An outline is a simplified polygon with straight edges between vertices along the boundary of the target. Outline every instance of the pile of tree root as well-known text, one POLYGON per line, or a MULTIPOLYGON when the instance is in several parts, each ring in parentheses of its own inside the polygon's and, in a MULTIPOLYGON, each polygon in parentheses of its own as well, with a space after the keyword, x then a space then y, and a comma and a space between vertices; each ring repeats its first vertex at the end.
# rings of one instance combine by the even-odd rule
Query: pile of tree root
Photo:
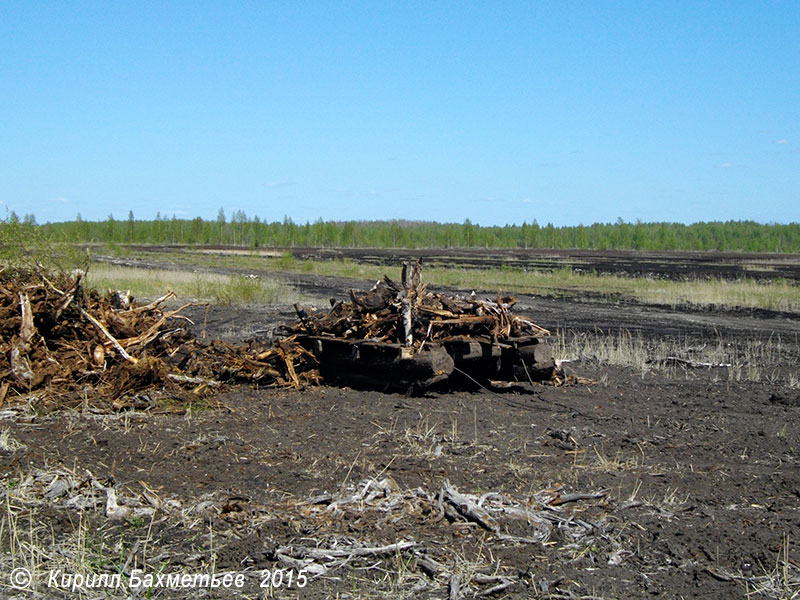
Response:
POLYGON ((308 311, 299 305, 294 305, 301 320, 292 330, 299 333, 377 342, 400 343, 407 347, 422 348, 426 343, 442 342, 467 336, 478 341, 488 341, 496 343, 508 338, 525 336, 542 337, 549 336, 549 332, 526 317, 511 314, 511 307, 517 302, 513 296, 498 296, 496 301, 480 300, 473 295, 469 297, 455 297, 426 291, 426 285, 421 281, 422 263, 420 258, 411 269, 405 264, 402 271, 402 283, 396 283, 387 276, 367 292, 350 291, 350 301, 337 301, 332 298, 330 311, 324 314, 308 311))
POLYGON ((296 387, 318 381, 314 357, 290 337, 270 345, 255 339, 234 346, 218 340, 208 342, 197 339, 185 326, 191 321, 181 314, 192 302, 170 310, 163 308, 166 301, 176 298, 172 291, 147 305, 134 302, 129 293, 109 290, 105 295, 83 286, 83 273, 59 274, 46 273, 41 269, 6 269, 0 272, 0 351, 7 359, 0 374, 0 404, 14 396, 25 398, 33 394, 48 401, 68 406, 82 402, 90 389, 92 402, 111 403, 116 409, 149 401, 143 392, 164 392, 180 398, 190 393, 198 394, 229 381, 243 381, 296 387))
POLYGON ((516 298, 498 294, 496 300, 479 299, 474 295, 463 297, 429 292, 421 281, 422 259, 412 266, 403 265, 401 284, 385 277, 366 292, 351 292, 349 301, 332 300, 329 312, 318 312, 295 304, 300 321, 289 331, 318 359, 323 378, 387 389, 424 391, 440 384, 471 384, 498 389, 522 389, 537 382, 558 381, 559 377, 550 349, 543 341, 550 333, 527 317, 511 314, 516 298))
POLYGON ((40 269, 5 269, 0 272, 0 351, 7 359, 0 374, 0 402, 32 395, 64 405, 83 403, 90 392, 94 402, 110 402, 115 409, 149 402, 149 394, 157 392, 184 398, 188 393, 199 394, 229 382, 246 382, 297 388, 327 380, 403 391, 426 390, 441 382, 456 382, 459 374, 474 382, 511 385, 553 379, 556 374, 549 348, 540 340, 549 333, 529 319, 511 314, 514 298, 498 296, 496 302, 427 292, 421 281, 421 261, 411 268, 404 267, 400 285, 386 277, 367 292, 350 292, 350 301, 333 301, 328 313, 296 306, 300 321, 284 329, 285 335, 272 344, 255 339, 236 344, 198 339, 187 327, 188 318, 181 313, 194 302, 167 310, 164 305, 176 295, 171 292, 147 304, 135 303, 127 292, 85 289, 83 272, 52 274, 40 269))

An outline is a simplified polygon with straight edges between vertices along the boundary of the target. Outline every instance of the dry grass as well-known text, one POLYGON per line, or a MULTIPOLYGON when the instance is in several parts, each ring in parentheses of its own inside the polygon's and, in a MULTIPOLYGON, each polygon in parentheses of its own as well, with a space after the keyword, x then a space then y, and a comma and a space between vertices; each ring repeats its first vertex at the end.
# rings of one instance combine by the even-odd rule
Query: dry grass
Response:
POLYGON ((201 547, 207 547, 197 565, 198 572, 214 573, 213 531, 197 518, 199 505, 182 506, 180 502, 158 497, 151 489, 151 499, 158 507, 146 506, 141 499, 121 492, 114 496, 127 511, 125 517, 109 514, 108 493, 110 488, 106 488, 88 472, 70 471, 60 467, 36 469, 12 477, 7 474, 0 481, 0 572, 4 575, 0 585, 0 597, 26 598, 31 597, 112 598, 150 597, 154 590, 129 588, 131 568, 157 574, 165 548, 153 536, 154 521, 178 523, 182 529, 196 529, 201 547), (15 586, 9 575, 16 569, 25 569, 30 575, 30 585, 15 586), (53 509, 63 516, 59 528, 53 527, 53 509))
POLYGON ((465 445, 460 439, 457 420, 452 420, 448 426, 437 421, 431 422, 428 415, 421 415, 415 426, 406 428, 403 432, 403 438, 411 456, 419 458, 433 459, 441 457, 451 447, 455 445, 465 445))
POLYGON ((632 296, 643 302, 673 306, 692 305, 744 308, 760 308, 780 311, 795 312, 800 311, 800 288, 785 281, 762 283, 751 280, 728 281, 722 280, 702 280, 687 282, 665 282, 644 279, 632 296))
POLYGON ((795 600, 800 598, 800 567, 789 557, 790 543, 789 535, 785 534, 774 564, 767 566, 761 565, 762 573, 745 581, 748 597, 761 595, 782 600, 795 600))
POLYGON ((0 431, 0 451, 5 452, 13 452, 19 449, 24 447, 24 445, 10 435, 10 432, 7 428, 0 431))
POLYGON ((769 564, 748 565, 746 570, 737 570, 721 567, 708 568, 716 578, 726 581, 737 582, 744 587, 745 597, 749 599, 766 598, 777 600, 797 600, 800 596, 800 568, 795 560, 790 557, 790 538, 788 532, 784 534, 774 562, 769 564))
POLYGON ((800 385, 796 374, 800 364, 800 357, 786 346, 779 335, 771 335, 762 339, 717 338, 700 342, 676 337, 665 337, 655 340, 643 338, 640 333, 623 330, 613 333, 598 329, 591 332, 579 332, 571 330, 559 330, 551 341, 556 361, 593 360, 612 365, 636 369, 643 374, 652 371, 664 372, 676 377, 690 372, 714 370, 714 378, 723 380, 780 383, 793 387, 800 385))
POLYGON ((209 301, 218 304, 287 304, 297 300, 298 294, 294 288, 276 278, 266 278, 249 275, 235 275, 208 273, 186 270, 148 269, 96 264, 89 271, 87 277, 89 285, 101 289, 121 289, 130 290, 135 297, 154 298, 162 295, 168 290, 172 290, 183 300, 209 301))

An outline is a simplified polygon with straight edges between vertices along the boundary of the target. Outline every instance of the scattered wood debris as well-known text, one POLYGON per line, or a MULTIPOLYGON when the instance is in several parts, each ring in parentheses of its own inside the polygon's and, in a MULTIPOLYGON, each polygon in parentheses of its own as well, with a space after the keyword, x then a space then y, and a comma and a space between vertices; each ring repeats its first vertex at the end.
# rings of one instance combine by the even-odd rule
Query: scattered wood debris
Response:
MULTIPOLYGON (((341 577, 350 570, 390 570, 400 558, 404 567, 404 581, 419 594, 458 598, 490 597, 513 587, 522 593, 530 589, 531 575, 479 557, 467 564, 461 554, 441 542, 451 534, 487 550, 487 556, 521 545, 560 548, 568 557, 586 547, 613 547, 620 533, 613 520, 605 518, 602 508, 591 503, 571 511, 548 504, 552 489, 526 496, 492 491, 479 496, 461 492, 447 480, 437 489, 400 487, 391 477, 367 478, 320 497, 307 498, 291 497, 260 505, 222 490, 193 499, 173 497, 144 484, 125 486, 84 469, 71 470, 60 466, 32 469, 12 490, 17 507, 45 507, 101 516, 119 526, 145 519, 168 524, 196 536, 199 529, 214 528, 215 549, 259 530, 269 530, 270 523, 303 523, 302 533, 264 546, 264 558, 279 567, 304 571, 309 580, 341 577), (443 515, 442 503, 456 508, 443 515)), ((146 556, 137 542, 127 553, 127 559, 116 567, 126 574, 138 564, 195 565, 214 561, 210 550, 187 556, 185 546, 163 547, 157 556, 146 556)), ((263 579, 262 570, 248 570, 250 585, 255 586, 263 579)), ((597 493, 575 493, 582 501, 598 497, 597 493)), ((0 489, 0 500, 8 502, 11 490, 0 489)), ((538 581, 555 593, 558 582, 538 581)))
MULTIPOLYGON (((355 522, 372 523, 371 531, 396 531, 399 523, 418 522, 430 529, 433 537, 442 536, 449 530, 481 538, 481 544, 489 548, 520 545, 559 545, 567 549, 606 543, 613 526, 603 517, 593 520, 577 519, 578 511, 566 512, 563 507, 553 505, 553 490, 545 490, 529 496, 492 492, 477 495, 461 492, 446 479, 438 490, 429 491, 423 488, 402 489, 389 477, 366 479, 333 493, 306 499, 288 499, 277 506, 250 506, 253 519, 248 526, 257 527, 266 522, 299 520, 316 535, 306 534, 295 543, 276 547, 271 558, 288 568, 306 569, 313 577, 334 577, 340 569, 361 564, 376 565, 400 554, 422 589, 447 589, 450 597, 490 596, 522 582, 518 573, 493 569, 462 569, 448 552, 428 540, 406 538, 388 544, 380 540, 357 540, 341 534, 343 525, 355 522)), ((573 502, 603 498, 606 492, 565 494, 573 502)))

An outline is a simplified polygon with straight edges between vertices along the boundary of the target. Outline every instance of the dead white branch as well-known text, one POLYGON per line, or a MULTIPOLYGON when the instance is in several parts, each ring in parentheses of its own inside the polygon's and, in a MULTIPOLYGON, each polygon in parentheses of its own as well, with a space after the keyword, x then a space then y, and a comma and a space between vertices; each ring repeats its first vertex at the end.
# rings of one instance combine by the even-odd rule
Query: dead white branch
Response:
POLYGON ((484 508, 479 505, 477 500, 461 493, 447 480, 445 480, 440 491, 440 502, 444 504, 445 511, 447 511, 448 506, 455 510, 459 515, 468 520, 476 523, 488 530, 493 532, 497 532, 499 528, 498 524, 490 514, 484 508))
POLYGON ((693 361, 673 356, 669 356, 664 359, 664 363, 675 364, 692 368, 729 368, 733 365, 730 363, 717 363, 693 361))
POLYGON ((80 309, 81 314, 97 327, 100 331, 108 340, 111 344, 120 354, 124 359, 134 364, 138 363, 138 359, 130 355, 122 346, 116 338, 106 329, 104 325, 83 308, 80 309))

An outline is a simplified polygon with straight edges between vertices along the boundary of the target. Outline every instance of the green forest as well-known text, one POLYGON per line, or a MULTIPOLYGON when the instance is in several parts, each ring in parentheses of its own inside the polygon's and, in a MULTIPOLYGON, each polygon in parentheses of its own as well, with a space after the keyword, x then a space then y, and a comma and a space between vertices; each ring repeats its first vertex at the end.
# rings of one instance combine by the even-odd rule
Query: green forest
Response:
POLYGON ((37 225, 32 214, 20 219, 13 213, 4 221, 5 225, 36 228, 38 233, 63 241, 79 243, 230 245, 253 248, 310 246, 317 247, 432 248, 464 247, 495 248, 618 249, 652 251, 678 250, 800 253, 800 224, 763 224, 751 221, 701 222, 688 225, 676 223, 628 223, 619 218, 615 223, 556 227, 551 224, 541 225, 536 222, 502 226, 482 226, 466 220, 462 223, 441 223, 421 221, 323 221, 296 223, 289 217, 271 222, 236 211, 228 219, 221 208, 216 220, 167 218, 159 216, 152 220, 138 220, 131 211, 125 219, 115 219, 112 214, 102 221, 85 221, 78 216, 74 221, 37 225))

